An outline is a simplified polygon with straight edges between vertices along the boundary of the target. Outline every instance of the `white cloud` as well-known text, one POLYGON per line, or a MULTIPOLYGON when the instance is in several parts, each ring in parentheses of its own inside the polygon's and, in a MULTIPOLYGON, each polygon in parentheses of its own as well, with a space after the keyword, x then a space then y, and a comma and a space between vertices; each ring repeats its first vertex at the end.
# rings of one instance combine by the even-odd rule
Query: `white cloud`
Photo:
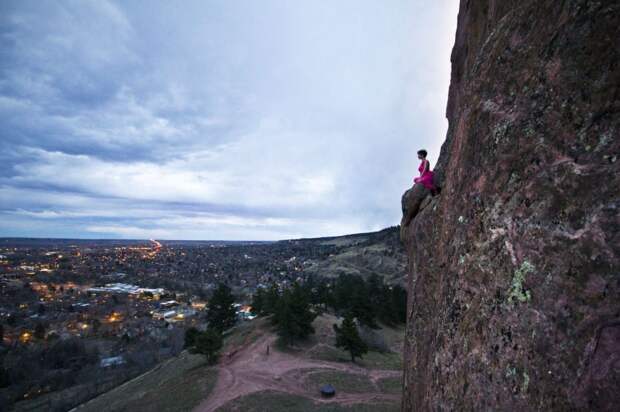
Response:
POLYGON ((359 1, 291 3, 267 0, 263 2, 184 2, 183 7, 171 2, 136 3, 100 1, 51 3, 17 2, 4 5, 0 22, 6 27, 0 42, 4 57, 0 77, 0 123, 5 150, 0 155, 0 213, 10 221, 0 224, 5 233, 103 235, 209 238, 280 238, 290 236, 313 236, 369 230, 398 223, 401 194, 410 184, 417 167, 416 150, 425 146, 435 162, 447 125, 444 114, 449 78, 449 57, 455 32, 458 1, 359 1), (27 222, 41 222, 40 232, 27 222))

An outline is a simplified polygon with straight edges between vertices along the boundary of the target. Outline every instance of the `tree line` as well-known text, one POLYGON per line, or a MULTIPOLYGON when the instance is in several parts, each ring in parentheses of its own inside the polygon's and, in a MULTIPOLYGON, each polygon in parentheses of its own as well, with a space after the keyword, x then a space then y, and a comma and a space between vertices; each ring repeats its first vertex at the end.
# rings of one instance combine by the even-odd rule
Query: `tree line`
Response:
POLYGON ((279 313, 288 308, 288 301, 293 293, 295 300, 294 305, 299 306, 299 301, 312 305, 318 311, 330 308, 338 315, 352 314, 360 323, 371 328, 378 328, 378 322, 391 326, 406 323, 406 306, 407 294, 405 289, 399 285, 387 285, 380 276, 373 274, 366 279, 359 275, 343 274, 334 279, 310 277, 302 284, 294 283, 292 287, 283 291, 275 284, 267 288, 259 288, 253 296, 252 304, 253 312, 260 316, 268 315, 285 316, 279 313))
MULTIPOLYGON (((376 329, 380 323, 390 326, 404 323, 406 319, 406 303, 407 297, 405 289, 399 285, 387 285, 380 276, 374 274, 365 279, 358 275, 342 274, 336 278, 311 277, 302 283, 295 282, 288 287, 282 288, 274 283, 266 288, 258 288, 252 299, 252 312, 259 316, 270 316, 277 333, 283 343, 288 345, 298 340, 304 339, 315 332, 312 323, 321 311, 330 309, 345 319, 340 326, 334 325, 338 347, 342 347, 350 353, 353 361, 368 351, 366 345, 359 336, 355 322, 370 328, 376 329)), ((222 345, 222 333, 238 322, 234 305, 235 298, 227 285, 219 284, 208 303, 207 308, 208 328, 202 332, 194 328, 187 329, 185 340, 186 347, 195 352, 205 354, 209 362, 215 362, 222 345)))
POLYGON ((341 347, 350 353, 352 361, 366 353, 368 349, 366 344, 359 336, 355 320, 361 325, 376 329, 379 322, 391 326, 406 322, 406 303, 407 297, 405 289, 398 285, 388 286, 379 275, 373 274, 367 279, 357 275, 343 274, 336 279, 318 278, 310 278, 302 284, 295 282, 291 287, 282 289, 274 283, 269 288, 259 288, 253 296, 252 311, 259 316, 272 315, 271 320, 283 342, 289 344, 296 340, 305 338, 314 333, 312 323, 320 311, 330 308, 338 315, 345 316, 341 326, 334 325, 337 340, 336 346, 341 347))

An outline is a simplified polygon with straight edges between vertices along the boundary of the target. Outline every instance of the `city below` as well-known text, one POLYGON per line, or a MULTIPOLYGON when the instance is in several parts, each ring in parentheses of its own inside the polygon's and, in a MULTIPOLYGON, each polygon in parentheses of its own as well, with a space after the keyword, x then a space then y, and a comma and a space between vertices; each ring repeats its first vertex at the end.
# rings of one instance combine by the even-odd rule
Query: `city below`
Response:
POLYGON ((345 273, 365 275, 373 271, 395 285, 404 282, 404 256, 394 227, 381 232, 343 237, 272 242, 72 240, 47 239, 0 239, 0 323, 4 364, 0 374, 0 395, 19 406, 54 393, 62 394, 68 405, 78 405, 83 399, 72 388, 88 386, 91 396, 106 391, 162 362, 182 352, 186 330, 193 327, 200 329, 208 324, 206 309, 212 292, 221 283, 228 285, 233 293, 239 322, 250 322, 256 317, 250 305, 256 289, 276 286, 281 289, 319 277, 330 278, 345 273))

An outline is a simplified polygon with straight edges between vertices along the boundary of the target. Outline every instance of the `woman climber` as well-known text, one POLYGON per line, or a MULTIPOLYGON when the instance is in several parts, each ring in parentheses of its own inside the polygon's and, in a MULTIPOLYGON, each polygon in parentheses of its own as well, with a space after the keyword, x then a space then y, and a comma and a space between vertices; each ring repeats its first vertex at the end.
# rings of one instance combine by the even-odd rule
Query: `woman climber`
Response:
POLYGON ((419 177, 414 178, 414 184, 422 184, 425 188, 429 189, 432 195, 434 196, 440 193, 440 188, 434 184, 434 173, 430 169, 430 162, 426 158, 427 154, 427 150, 420 150, 417 152, 418 158, 422 161, 418 169, 420 173, 419 177))

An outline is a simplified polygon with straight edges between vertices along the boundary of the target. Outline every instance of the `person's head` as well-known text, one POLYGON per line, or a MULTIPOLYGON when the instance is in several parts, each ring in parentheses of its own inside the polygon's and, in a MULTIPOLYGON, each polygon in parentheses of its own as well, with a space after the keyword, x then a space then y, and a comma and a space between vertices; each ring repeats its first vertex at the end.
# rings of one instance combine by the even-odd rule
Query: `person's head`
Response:
POLYGON ((422 149, 423 150, 419 150, 417 153, 419 159, 425 159, 427 155, 427 151, 422 149))

